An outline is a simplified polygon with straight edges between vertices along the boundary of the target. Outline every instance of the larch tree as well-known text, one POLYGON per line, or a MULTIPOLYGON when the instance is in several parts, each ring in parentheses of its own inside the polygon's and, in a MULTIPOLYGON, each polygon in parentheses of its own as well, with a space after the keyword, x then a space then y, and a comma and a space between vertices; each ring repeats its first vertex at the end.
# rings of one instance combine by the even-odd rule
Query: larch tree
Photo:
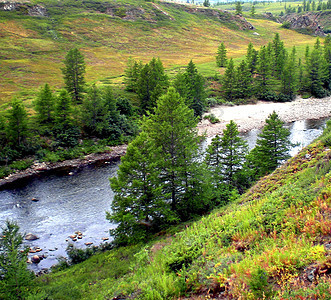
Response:
POLYGON ((162 156, 159 162, 159 167, 161 171, 160 178, 164 185, 163 190, 163 194, 168 196, 168 201, 171 206, 171 210, 180 217, 183 210, 194 209, 193 204, 190 208, 182 205, 187 199, 187 195, 192 195, 191 201, 194 202, 194 197, 199 199, 199 206, 204 201, 199 193, 192 193, 192 190, 199 187, 196 174, 199 169, 197 165, 198 146, 199 140, 196 128, 197 120, 194 116, 193 110, 188 108, 183 99, 175 89, 171 87, 166 95, 160 97, 154 113, 143 123, 143 130, 147 131, 155 144, 156 148, 161 149, 162 156))
POLYGON ((34 107, 36 111, 37 115, 37 119, 40 124, 52 124, 54 120, 55 98, 48 84, 46 83, 40 90, 35 101, 34 102, 34 107))
POLYGON ((165 74, 163 65, 160 59, 153 58, 149 63, 142 67, 137 83, 137 91, 138 97, 140 101, 140 107, 143 113, 149 111, 151 112, 156 105, 157 100, 165 91, 169 85, 167 75, 165 74))
POLYGON ((19 150, 24 150, 26 143, 27 137, 29 136, 28 121, 28 115, 23 103, 22 100, 14 98, 10 103, 11 109, 8 110, 6 132, 7 138, 12 147, 19 150))
POLYGON ((0 299, 26 299, 28 295, 27 289, 32 286, 32 282, 34 277, 33 273, 27 269, 27 265, 26 261, 29 248, 22 246, 23 240, 23 235, 19 231, 19 226, 15 223, 7 220, 1 232, 0 245, 0 299))
POLYGON ((159 179, 160 174, 159 161, 160 150, 156 148, 153 142, 144 130, 128 145, 126 155, 122 157, 117 176, 110 179, 111 187, 115 194, 111 207, 112 211, 107 214, 107 219, 119 225, 110 232, 115 238, 116 243, 121 244, 129 244, 146 239, 149 235, 159 229, 161 224, 167 222, 172 213, 168 204, 165 200, 165 195, 162 194, 163 183, 159 179))
POLYGON ((219 67, 226 67, 227 61, 227 51, 225 47, 224 42, 221 42, 220 46, 218 48, 216 58, 216 65, 219 67))
POLYGON ((297 73, 297 67, 295 59, 296 59, 296 51, 295 47, 293 47, 291 53, 287 58, 281 75, 281 85, 282 83, 281 91, 283 94, 288 96, 291 100, 294 98, 297 91, 297 82, 298 78, 297 73))
POLYGON ((251 155, 253 163, 257 171, 257 176, 263 176, 275 170, 279 165, 290 157, 289 150, 295 145, 289 141, 290 131, 284 127, 284 122, 280 120, 280 119, 276 112, 272 112, 266 120, 266 123, 258 137, 256 147, 251 151, 251 155))
POLYGON ((233 61, 233 59, 231 58, 228 63, 226 68, 225 73, 223 77, 222 84, 223 84, 222 89, 224 93, 224 95, 226 99, 231 101, 231 100, 235 99, 236 95, 236 89, 235 91, 237 84, 236 85, 237 80, 236 73, 233 61))
POLYGON ((64 77, 65 87, 71 97, 74 104, 78 104, 82 103, 83 97, 83 93, 85 89, 85 78, 84 78, 86 70, 85 71, 86 66, 85 64, 84 57, 78 49, 74 47, 74 49, 69 50, 65 58, 64 64, 66 65, 62 68, 62 72, 64 77))
POLYGON ((174 85, 179 93, 184 99, 186 104, 190 108, 194 110, 194 115, 200 118, 202 115, 206 106, 205 100, 206 98, 206 93, 204 85, 205 81, 202 75, 198 71, 195 65, 191 59, 184 73, 179 73, 176 77, 174 85))

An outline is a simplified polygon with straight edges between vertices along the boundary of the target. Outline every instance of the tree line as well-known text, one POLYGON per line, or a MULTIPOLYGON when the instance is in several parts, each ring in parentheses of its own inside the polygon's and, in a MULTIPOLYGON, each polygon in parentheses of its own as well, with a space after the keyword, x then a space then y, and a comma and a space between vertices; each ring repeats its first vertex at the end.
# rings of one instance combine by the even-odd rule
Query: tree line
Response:
POLYGON ((135 135, 138 129, 135 119, 136 119, 133 107, 128 99, 121 97, 116 97, 109 87, 100 88, 94 84, 87 88, 85 80, 85 66, 84 57, 78 49, 72 49, 67 53, 62 71, 65 84, 65 88, 56 92, 46 83, 38 92, 32 104, 34 113, 30 115, 21 98, 15 98, 11 101, 9 109, 0 114, 0 165, 5 165, 16 159, 30 155, 34 155, 39 159, 54 160, 71 158, 78 153, 63 151, 62 157, 57 157, 51 154, 57 151, 67 149, 73 149, 85 140, 90 140, 82 146, 94 148, 91 138, 102 140, 104 145, 110 145, 127 142, 130 137, 135 135))
POLYGON ((236 67, 232 58, 227 59, 224 43, 221 43, 217 51, 216 62, 219 67, 226 67, 222 81, 222 91, 225 98, 230 101, 239 101, 243 99, 255 98, 263 100, 276 101, 292 101, 297 93, 309 95, 320 98, 329 95, 331 90, 331 35, 326 37, 323 46, 318 37, 313 48, 306 47, 304 58, 298 58, 295 47, 290 51, 286 50, 277 32, 272 42, 265 45, 261 46, 259 50, 255 49, 252 43, 249 43, 245 59, 244 58, 236 67))
POLYGON ((234 199, 260 177, 272 172, 279 164, 289 157, 288 151, 292 145, 289 140, 289 130, 283 127, 283 123, 275 112, 270 115, 254 149, 248 152, 247 143, 241 138, 236 124, 232 121, 227 125, 222 136, 214 137, 205 154, 201 153, 200 145, 202 138, 198 136, 196 126, 199 119, 194 116, 194 110, 189 107, 185 100, 174 87, 170 87, 167 92, 158 99, 155 110, 143 119, 141 132, 128 146, 126 155, 122 157, 117 176, 110 179, 111 187, 115 194, 111 207, 112 211, 107 214, 107 219, 117 224, 116 228, 110 231, 117 245, 123 245, 146 240, 153 234, 169 226, 207 212, 217 206, 225 204, 234 199))

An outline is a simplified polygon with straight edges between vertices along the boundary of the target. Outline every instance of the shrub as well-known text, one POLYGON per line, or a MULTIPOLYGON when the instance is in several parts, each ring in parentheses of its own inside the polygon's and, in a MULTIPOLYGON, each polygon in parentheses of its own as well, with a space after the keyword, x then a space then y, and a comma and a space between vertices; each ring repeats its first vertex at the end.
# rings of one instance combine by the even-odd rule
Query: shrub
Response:
POLYGON ((207 116, 206 114, 203 118, 203 119, 207 119, 213 124, 218 123, 221 121, 213 114, 209 114, 207 116))
POLYGON ((290 29, 291 27, 291 23, 287 21, 285 21, 281 26, 281 28, 290 29))

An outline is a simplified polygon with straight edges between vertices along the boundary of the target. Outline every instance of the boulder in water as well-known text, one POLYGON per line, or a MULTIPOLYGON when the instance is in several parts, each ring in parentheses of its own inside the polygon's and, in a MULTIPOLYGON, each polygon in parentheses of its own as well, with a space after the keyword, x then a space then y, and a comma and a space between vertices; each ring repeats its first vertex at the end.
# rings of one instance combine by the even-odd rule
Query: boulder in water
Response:
POLYGON ((41 259, 38 255, 34 255, 34 257, 33 255, 31 259, 32 263, 38 264, 39 263, 41 259))
POLYGON ((26 240, 27 240, 31 241, 36 240, 40 238, 35 235, 31 233, 27 233, 29 234, 26 234, 25 239, 26 240))

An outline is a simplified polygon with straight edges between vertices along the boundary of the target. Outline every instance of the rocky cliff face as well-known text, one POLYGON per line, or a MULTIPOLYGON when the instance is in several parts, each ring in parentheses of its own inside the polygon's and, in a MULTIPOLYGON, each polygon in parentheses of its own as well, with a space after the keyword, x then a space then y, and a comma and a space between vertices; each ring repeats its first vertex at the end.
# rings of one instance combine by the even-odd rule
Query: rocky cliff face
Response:
POLYGON ((323 14, 323 12, 307 12, 303 14, 297 14, 295 13, 286 15, 279 20, 283 23, 287 22, 288 23, 289 23, 290 28, 318 36, 325 36, 324 28, 323 27, 320 22, 321 22, 321 18, 323 14))

